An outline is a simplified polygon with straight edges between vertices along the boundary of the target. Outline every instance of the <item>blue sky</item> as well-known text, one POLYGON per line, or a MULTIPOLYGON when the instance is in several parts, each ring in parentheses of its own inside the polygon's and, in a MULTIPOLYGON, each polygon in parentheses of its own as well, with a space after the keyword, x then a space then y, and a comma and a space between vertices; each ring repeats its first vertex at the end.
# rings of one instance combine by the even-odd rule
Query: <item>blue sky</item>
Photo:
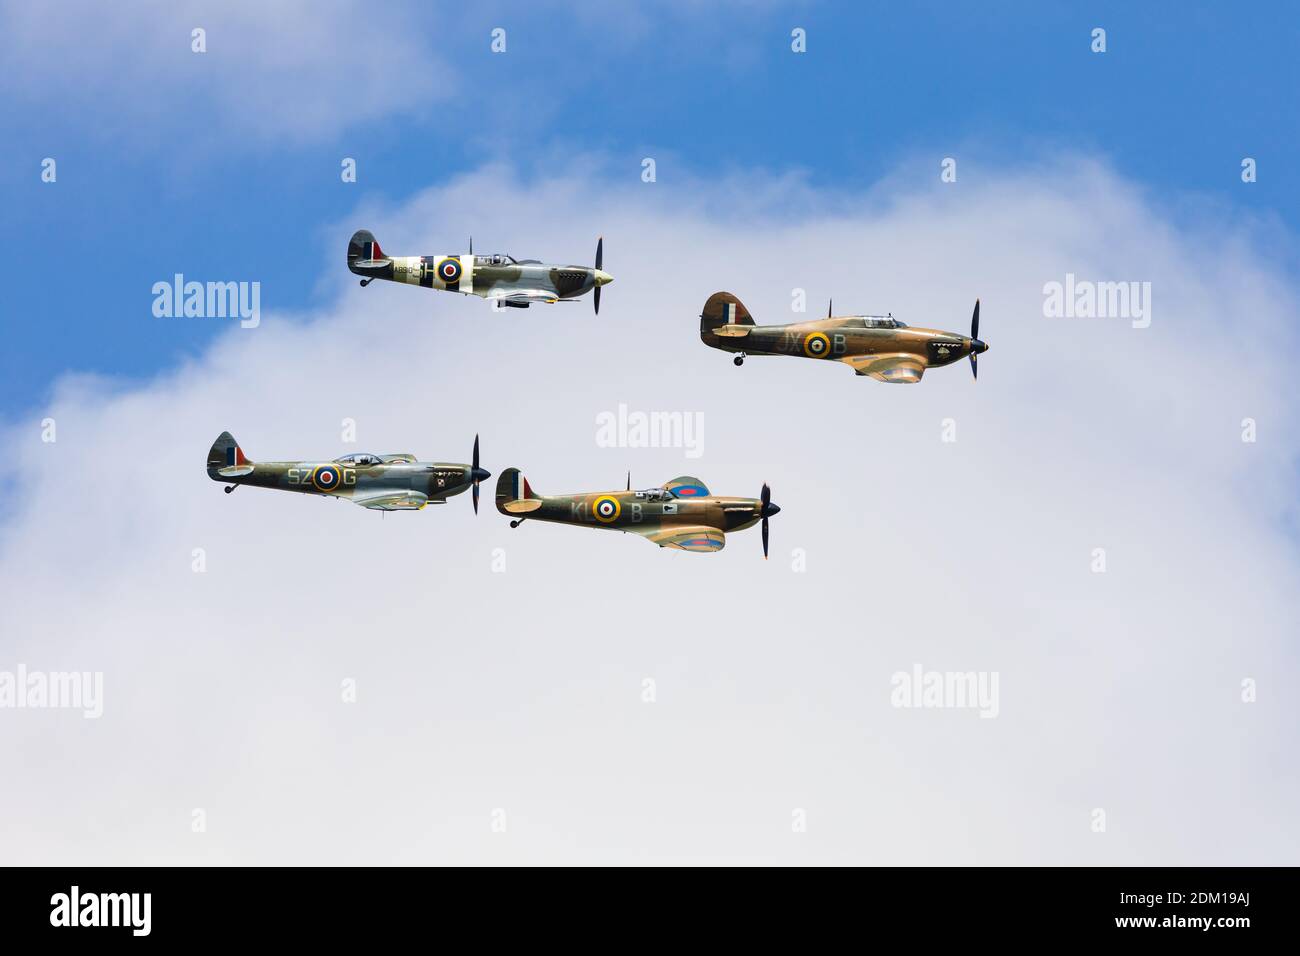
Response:
MULTIPOLYGON (((1289 5, 1003 3, 955 10, 940 4, 761 4, 681 5, 611 17, 601 5, 395 5, 387 19, 410 21, 411 57, 438 65, 385 83, 342 84, 323 102, 307 102, 287 132, 249 120, 268 101, 311 100, 313 92, 280 88, 270 69, 232 100, 214 91, 204 73, 250 39, 252 28, 221 25, 211 6, 195 4, 175 21, 171 36, 126 29, 91 67, 77 66, 50 32, 37 32, 19 54, 44 63, 47 75, 2 81, 12 98, 0 121, 5 150, 0 180, 6 223, 0 251, 15 266, 0 301, 8 334, 0 383, 0 413, 11 419, 40 409, 57 377, 68 371, 140 379, 196 354, 224 326, 204 321, 162 324, 150 314, 150 285, 180 272, 193 279, 261 281, 263 311, 315 305, 344 267, 342 250, 362 202, 396 203, 494 159, 539 176, 558 171, 576 154, 594 154, 606 176, 637 178, 642 156, 657 157, 660 182, 752 169, 798 173, 822 190, 864 189, 886 173, 934 179, 940 158, 955 155, 964 177, 989 167, 1012 168, 1067 149, 1095 153, 1173 208, 1190 196, 1220 200, 1224 217, 1260 216, 1300 228, 1295 64, 1300 60, 1300 22, 1289 5), (187 23, 210 23, 209 53, 189 53, 187 23), (360 182, 344 186, 337 174, 344 155, 358 159, 360 182), (1259 182, 1242 185, 1239 164, 1244 155, 1258 159, 1259 182), (48 155, 58 160, 58 183, 40 182, 40 161, 48 155), (507 53, 491 54, 489 33, 497 25, 507 29, 507 53), (790 53, 790 29, 807 29, 808 53, 790 53), (1090 52, 1090 30, 1106 28, 1108 52, 1090 52), (138 75, 116 83, 134 60, 138 75)), ((521 250, 506 236, 480 236, 480 246, 569 259, 586 250, 521 250)), ((78 42, 94 45, 104 31, 93 25, 78 42)))

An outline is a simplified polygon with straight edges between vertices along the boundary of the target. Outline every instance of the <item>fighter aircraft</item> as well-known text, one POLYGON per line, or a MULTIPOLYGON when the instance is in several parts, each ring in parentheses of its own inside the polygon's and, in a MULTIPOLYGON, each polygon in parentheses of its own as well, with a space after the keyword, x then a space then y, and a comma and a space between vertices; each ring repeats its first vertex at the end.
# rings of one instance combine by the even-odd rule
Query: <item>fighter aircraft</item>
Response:
POLYGON ((384 511, 420 510, 427 505, 445 503, 447 498, 472 488, 474 511, 478 511, 480 482, 492 477, 489 472, 479 467, 479 439, 475 438, 471 464, 420 462, 411 454, 351 454, 329 461, 252 462, 229 432, 223 432, 212 445, 207 458, 207 474, 215 481, 226 483, 225 493, 230 494, 241 484, 341 498, 369 509, 384 511))
POLYGON ((926 369, 947 365, 969 356, 973 375, 977 376, 977 356, 989 348, 979 337, 979 300, 975 304, 969 337, 927 328, 911 328, 891 316, 832 316, 830 307, 826 319, 772 326, 757 326, 741 301, 726 291, 710 295, 701 314, 700 336, 707 346, 736 353, 734 364, 740 367, 747 355, 782 355, 843 361, 858 373, 884 382, 919 383, 926 369))
POLYGON ((771 502, 770 488, 764 483, 759 499, 713 496, 699 479, 688 476, 677 477, 660 487, 633 492, 629 475, 626 490, 550 496, 536 494, 518 468, 508 468, 499 476, 495 497, 498 512, 515 518, 509 525, 515 529, 527 519, 636 533, 659 546, 693 552, 717 552, 725 546, 725 533, 746 529, 761 520, 763 552, 767 558, 769 537, 768 519, 781 509, 771 502))
POLYGON ((364 287, 377 278, 429 288, 475 295, 504 307, 525 308, 536 302, 552 303, 572 300, 591 290, 596 315, 599 311, 601 288, 614 280, 611 275, 603 271, 603 237, 598 239, 594 269, 583 266, 546 264, 534 259, 516 260, 508 255, 475 256, 471 238, 469 254, 391 257, 384 254, 372 233, 363 229, 354 233, 348 245, 347 260, 349 270, 362 277, 359 284, 364 287))

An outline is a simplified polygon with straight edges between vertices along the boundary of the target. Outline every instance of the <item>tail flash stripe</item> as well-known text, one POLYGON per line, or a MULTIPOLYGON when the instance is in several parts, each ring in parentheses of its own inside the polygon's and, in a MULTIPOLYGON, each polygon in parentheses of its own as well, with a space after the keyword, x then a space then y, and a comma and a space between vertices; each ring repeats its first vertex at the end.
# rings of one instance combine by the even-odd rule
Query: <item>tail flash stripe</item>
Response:
POLYGON ((236 458, 237 446, 231 446, 226 449, 226 466, 234 466, 236 463, 236 458))
POLYGON ((724 312, 727 324, 735 324, 736 318, 736 307, 735 303, 726 303, 724 312))

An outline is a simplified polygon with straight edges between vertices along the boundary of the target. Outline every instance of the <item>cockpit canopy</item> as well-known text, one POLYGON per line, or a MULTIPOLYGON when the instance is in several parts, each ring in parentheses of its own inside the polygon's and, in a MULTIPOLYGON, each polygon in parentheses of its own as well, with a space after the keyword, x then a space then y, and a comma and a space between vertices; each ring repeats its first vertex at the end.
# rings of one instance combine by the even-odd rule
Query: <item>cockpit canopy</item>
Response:
POLYGON ((366 453, 351 454, 335 459, 336 463, 358 466, 367 466, 383 464, 384 460, 379 456, 366 453))
POLYGON ((636 498, 642 500, 651 501, 651 502, 672 500, 672 494, 663 488, 654 488, 633 492, 636 498))
POLYGON ((511 256, 504 254, 494 254, 486 256, 475 256, 475 264, 485 266, 499 266, 516 264, 516 260, 511 256))
POLYGON ((882 329, 907 328, 905 324, 891 316, 862 316, 860 319, 863 328, 874 329, 882 329))

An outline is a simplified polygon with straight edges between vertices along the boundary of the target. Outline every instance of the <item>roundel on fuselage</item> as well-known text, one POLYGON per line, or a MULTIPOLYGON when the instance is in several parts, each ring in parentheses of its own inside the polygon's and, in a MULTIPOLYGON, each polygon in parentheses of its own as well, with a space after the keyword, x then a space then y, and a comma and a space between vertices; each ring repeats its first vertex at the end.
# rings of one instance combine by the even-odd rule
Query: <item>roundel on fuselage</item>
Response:
POLYGON ((621 512, 621 505, 617 498, 609 495, 603 495, 592 502, 592 515, 599 521, 603 523, 611 523, 617 519, 621 512))
POLYGON ((319 491, 328 492, 335 490, 341 483, 341 475, 339 469, 333 465, 321 465, 314 470, 311 478, 313 486, 319 491))
POLYGON ((449 285, 457 284, 460 280, 462 273, 462 267, 459 258, 455 257, 447 257, 437 267, 438 275, 444 284, 449 285))
POLYGON ((826 334, 821 332, 811 332, 805 338, 803 344, 804 351, 807 356, 817 358, 822 358, 830 355, 830 341, 826 334))

